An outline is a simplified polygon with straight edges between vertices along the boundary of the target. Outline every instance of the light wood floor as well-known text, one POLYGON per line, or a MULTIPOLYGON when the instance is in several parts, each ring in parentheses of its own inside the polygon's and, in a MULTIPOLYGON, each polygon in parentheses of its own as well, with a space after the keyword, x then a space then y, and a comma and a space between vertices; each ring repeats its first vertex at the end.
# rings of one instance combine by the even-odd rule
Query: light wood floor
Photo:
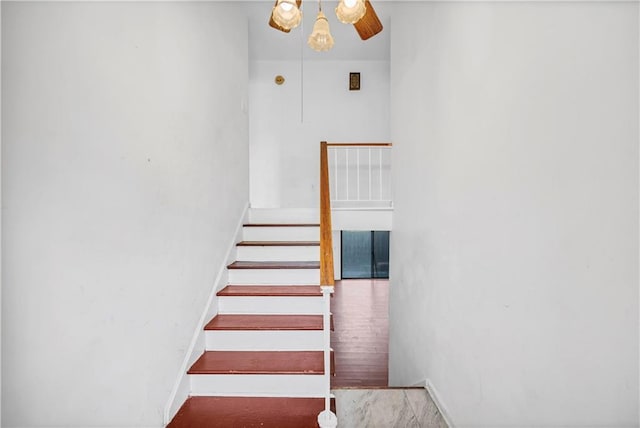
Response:
POLYGON ((331 303, 335 330, 332 335, 331 344, 335 354, 335 370, 336 374, 332 379, 332 387, 388 387, 388 280, 368 280, 344 280, 336 282, 335 293, 331 303))

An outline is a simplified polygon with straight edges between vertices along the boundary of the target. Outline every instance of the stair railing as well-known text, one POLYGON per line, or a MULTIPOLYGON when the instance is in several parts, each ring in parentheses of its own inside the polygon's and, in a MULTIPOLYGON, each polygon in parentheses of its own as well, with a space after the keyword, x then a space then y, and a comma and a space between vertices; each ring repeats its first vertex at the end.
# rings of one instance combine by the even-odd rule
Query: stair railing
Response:
POLYGON ((321 428, 335 428, 337 424, 337 417, 331 410, 331 359, 330 336, 330 297, 334 290, 334 273, 331 216, 331 209, 327 147, 327 142, 322 141, 320 147, 320 263, 320 284, 323 295, 323 322, 324 356, 325 402, 325 409, 318 416, 318 423, 321 428))
POLYGON ((391 155, 392 143, 328 143, 328 156, 332 178, 331 189, 331 201, 334 208, 390 208, 392 204, 391 183, 391 155))

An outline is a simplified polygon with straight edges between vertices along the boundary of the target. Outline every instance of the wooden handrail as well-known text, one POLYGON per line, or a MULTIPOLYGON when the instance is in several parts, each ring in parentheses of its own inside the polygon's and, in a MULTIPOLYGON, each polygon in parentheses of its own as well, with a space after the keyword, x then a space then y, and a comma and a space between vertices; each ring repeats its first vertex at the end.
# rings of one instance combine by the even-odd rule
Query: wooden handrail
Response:
POLYGON ((328 158, 327 151, 328 142, 321 142, 320 159, 320 285, 325 286, 334 286, 334 274, 331 219, 331 208, 329 184, 328 158))
POLYGON ((392 147, 392 143, 326 143, 328 147, 392 147))

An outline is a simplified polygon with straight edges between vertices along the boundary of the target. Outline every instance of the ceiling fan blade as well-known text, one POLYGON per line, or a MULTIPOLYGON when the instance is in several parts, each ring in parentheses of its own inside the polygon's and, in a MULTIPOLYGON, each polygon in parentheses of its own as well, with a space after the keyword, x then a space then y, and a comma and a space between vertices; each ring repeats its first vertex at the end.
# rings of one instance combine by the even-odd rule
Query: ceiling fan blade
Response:
POLYGON ((383 26, 378 17, 372 5, 369 0, 365 0, 366 8, 366 12, 364 16, 357 22, 353 24, 359 35, 362 40, 366 40, 374 36, 379 33, 383 30, 383 26))
MULTIPOLYGON (((286 29, 277 24, 273 19, 273 16, 270 14, 269 26, 273 28, 283 32, 288 33, 292 30, 286 29)), ((297 6, 299 8, 300 8, 302 4, 302 0, 296 0, 297 6)), ((277 5, 277 0, 276 0, 275 4, 277 5)))

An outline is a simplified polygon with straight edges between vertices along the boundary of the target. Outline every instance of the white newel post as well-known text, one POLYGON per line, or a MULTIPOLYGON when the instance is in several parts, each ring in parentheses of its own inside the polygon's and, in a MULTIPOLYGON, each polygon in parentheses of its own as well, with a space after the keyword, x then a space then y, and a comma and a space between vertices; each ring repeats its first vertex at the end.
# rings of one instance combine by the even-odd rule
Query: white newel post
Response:
POLYGON ((330 404, 331 397, 330 386, 331 377, 330 356, 330 297, 334 290, 334 286, 321 286, 324 306, 323 313, 324 350, 324 367, 325 389, 325 410, 318 415, 318 423, 321 428, 333 428, 337 427, 337 416, 331 411, 330 404))

